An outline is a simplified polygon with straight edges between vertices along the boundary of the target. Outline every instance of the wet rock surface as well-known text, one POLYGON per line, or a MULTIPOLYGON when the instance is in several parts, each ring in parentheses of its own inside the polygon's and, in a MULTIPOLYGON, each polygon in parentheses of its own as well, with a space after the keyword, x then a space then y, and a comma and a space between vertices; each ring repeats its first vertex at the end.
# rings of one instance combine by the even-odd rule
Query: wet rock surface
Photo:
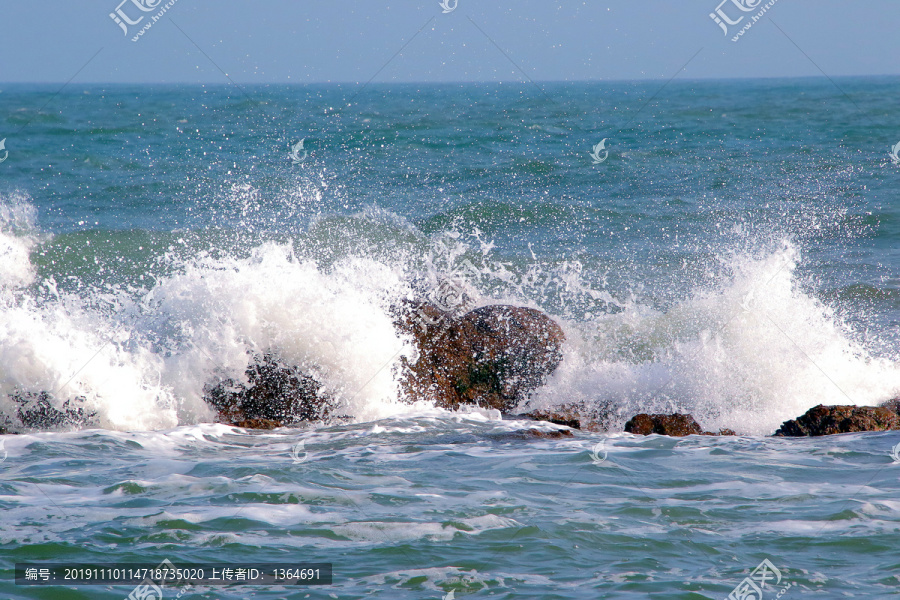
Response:
POLYGON ((595 432, 606 432, 611 430, 614 417, 614 413, 609 407, 597 408, 589 408, 582 404, 574 404, 570 405, 561 405, 550 408, 538 409, 515 415, 511 415, 511 418, 526 418, 538 421, 544 421, 581 430, 595 432))
POLYGON ((690 414, 645 414, 641 413, 635 416, 625 424, 625 432, 640 435, 648 435, 655 434, 679 437, 702 434, 703 430, 690 414))
POLYGON ((205 400, 218 411, 217 421, 247 428, 270 429, 299 422, 323 420, 329 416, 332 400, 322 393, 321 386, 315 379, 300 372, 298 368, 281 364, 272 354, 257 358, 257 362, 249 366, 246 372, 247 383, 227 379, 207 388, 205 400))
POLYGON ((722 429, 717 433, 703 431, 692 415, 675 413, 673 414, 638 414, 626 423, 625 428, 626 432, 638 435, 648 435, 655 434, 676 437, 682 437, 692 435, 719 436, 735 436, 735 432, 729 429, 722 429))
MULTIPOLYGON (((457 317, 426 303, 406 303, 398 313, 395 321, 399 330, 413 337, 418 355, 414 364, 405 360, 401 366, 402 389, 408 401, 431 400, 442 408, 455 409, 464 404, 509 411, 525 399, 529 393, 543 384, 562 359, 561 348, 564 338, 563 330, 546 315, 537 310, 502 305, 483 307, 457 317)), ((318 421, 328 418, 334 401, 324 395, 318 381, 296 368, 283 364, 273 355, 256 358, 246 371, 246 383, 228 379, 206 388, 205 400, 218 411, 217 421, 247 428, 269 429, 303 421, 318 421)))
POLYGON ((27 430, 49 430, 85 427, 95 423, 96 414, 87 410, 84 406, 86 399, 81 397, 68 400, 61 403, 50 392, 15 392, 9 396, 15 406, 15 414, 13 418, 5 417, 0 433, 10 430, 22 429, 27 430))
POLYGON ((785 421, 774 435, 784 437, 818 436, 857 432, 895 430, 900 429, 900 414, 893 408, 894 404, 888 402, 886 406, 875 407, 867 406, 839 405, 832 406, 818 405, 796 419, 785 421))
POLYGON ((565 338, 563 331, 550 317, 534 309, 500 305, 481 307, 458 317, 425 303, 413 304, 407 304, 396 322, 399 329, 413 337, 418 351, 415 362, 403 361, 401 375, 403 391, 409 401, 430 400, 442 408, 455 409, 463 405, 473 405, 509 412, 527 397, 529 393, 543 385, 562 360, 561 348, 565 338))

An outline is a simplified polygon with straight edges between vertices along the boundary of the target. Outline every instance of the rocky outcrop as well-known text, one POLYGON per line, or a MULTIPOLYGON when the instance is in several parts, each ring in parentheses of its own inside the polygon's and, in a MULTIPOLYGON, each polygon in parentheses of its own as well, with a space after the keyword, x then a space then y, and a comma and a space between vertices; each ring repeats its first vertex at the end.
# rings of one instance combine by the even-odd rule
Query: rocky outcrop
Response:
POLYGON ((796 419, 785 421, 774 435, 784 437, 817 436, 856 432, 896 430, 900 428, 900 414, 890 406, 883 406, 879 407, 844 405, 830 406, 818 405, 796 419))
POLYGON ((679 414, 666 415, 662 414, 638 414, 626 423, 625 432, 641 435, 655 434, 679 437, 702 434, 703 430, 691 415, 679 414))
POLYGON ((302 373, 295 367, 282 365, 272 354, 257 358, 246 370, 247 383, 227 379, 207 388, 205 400, 218 411, 218 421, 243 427, 259 429, 270 429, 298 422, 323 420, 328 416, 332 400, 322 393, 320 384, 314 379, 302 373))
POLYGON ((582 404, 565 404, 548 408, 533 410, 522 414, 512 415, 516 418, 525 418, 540 421, 544 421, 581 430, 595 432, 608 432, 611 428, 615 415, 608 405, 601 408, 590 408, 582 404))
POLYGON ((51 394, 47 392, 28 392, 21 391, 11 394, 10 398, 16 407, 15 418, 5 417, 3 431, 20 429, 29 430, 45 430, 75 428, 91 425, 95 422, 96 413, 87 411, 84 407, 86 401, 84 397, 79 397, 61 402, 51 394))
POLYGON ((889 409, 896 413, 900 414, 900 398, 890 400, 880 405, 881 406, 889 409))
POLYGON ((547 431, 536 429, 530 429, 519 432, 519 436, 524 439, 531 439, 535 438, 542 439, 558 439, 575 437, 572 431, 566 429, 547 431))
POLYGON ((625 428, 626 432, 638 435, 649 435, 654 434, 678 437, 693 435, 722 436, 735 436, 735 432, 729 429, 721 429, 718 433, 704 432, 692 415, 675 413, 670 415, 660 414, 638 414, 626 423, 625 428))
POLYGON ((419 354, 414 363, 402 359, 401 378, 404 393, 409 400, 427 399, 444 408, 455 409, 463 405, 474 405, 509 412, 527 398, 528 394, 542 385, 562 360, 563 330, 543 312, 532 309, 502 305, 486 306, 457 317, 426 303, 408 303, 396 319, 397 328, 413 337, 419 354))
MULTIPOLYGON (((537 310, 502 305, 483 307, 457 317, 426 303, 405 303, 396 314, 395 324, 401 332, 410 335, 416 343, 417 358, 413 364, 403 359, 400 376, 403 391, 408 401, 431 400, 441 407, 455 409, 463 405, 476 405, 508 412, 526 398, 529 393, 544 383, 561 361, 561 347, 564 340, 562 329, 546 315, 537 310)), ((320 383, 297 368, 283 364, 272 355, 256 358, 246 371, 247 383, 228 379, 206 388, 205 400, 218 411, 218 421, 248 428, 268 429, 303 421, 318 421, 328 417, 333 401, 322 393, 320 383)))

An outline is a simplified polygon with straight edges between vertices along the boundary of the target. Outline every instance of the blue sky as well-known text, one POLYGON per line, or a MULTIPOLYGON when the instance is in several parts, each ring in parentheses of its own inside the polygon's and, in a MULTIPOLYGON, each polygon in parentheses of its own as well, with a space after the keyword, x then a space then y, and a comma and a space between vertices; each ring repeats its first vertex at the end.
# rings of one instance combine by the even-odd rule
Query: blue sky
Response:
MULTIPOLYGON (((110 17, 122 0, 45 0, 39 3, 9 0, 0 4, 0 35, 3 51, 0 82, 74 82, 229 83, 224 73, 237 83, 305 82, 379 82, 450 81, 601 80, 661 78, 721 78, 900 74, 900 6, 896 0, 873 0, 851 3, 834 0, 780 0, 735 43, 709 16, 722 0, 638 1, 459 0, 456 9, 444 15, 438 0, 381 1, 229 0, 179 0, 135 43, 130 39, 168 0, 127 0, 120 8, 130 20, 146 16, 126 34, 110 17), (132 2, 161 3, 153 12, 141 12, 132 2)), ((721 10, 732 20, 745 16, 734 33, 758 11, 742 12, 734 3, 757 4, 762 0, 726 0, 721 10)))

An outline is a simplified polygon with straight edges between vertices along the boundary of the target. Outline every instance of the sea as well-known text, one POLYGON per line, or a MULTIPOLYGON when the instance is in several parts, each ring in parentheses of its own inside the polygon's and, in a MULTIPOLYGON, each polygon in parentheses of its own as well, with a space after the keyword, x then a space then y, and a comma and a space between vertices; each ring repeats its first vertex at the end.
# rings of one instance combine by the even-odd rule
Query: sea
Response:
POLYGON ((0 85, 0 424, 11 432, 0 437, 0 597, 54 599, 555 599, 900 598, 900 431, 798 439, 771 437, 782 423, 819 404, 875 405, 900 395, 900 77, 539 83, 312 85, 0 85), (612 415, 608 432, 573 431, 472 406, 454 412, 422 402, 407 404, 398 392, 398 366, 417 351, 392 325, 392 309, 405 299, 428 299, 449 280, 465 290, 466 308, 497 304, 533 307, 551 316, 567 334, 560 367, 520 410, 576 404, 612 415), (313 374, 341 404, 334 421, 257 432, 219 423, 202 397, 212 381, 242 377, 253 359, 268 352, 313 374), (133 582, 13 578, 29 565, 160 565, 185 567, 331 564, 331 583, 167 582, 142 588, 133 582), (624 433, 625 421, 640 412, 689 413, 707 430, 733 429, 737 436, 643 437, 624 433), (18 397, 46 400, 43 424, 17 422, 18 397))

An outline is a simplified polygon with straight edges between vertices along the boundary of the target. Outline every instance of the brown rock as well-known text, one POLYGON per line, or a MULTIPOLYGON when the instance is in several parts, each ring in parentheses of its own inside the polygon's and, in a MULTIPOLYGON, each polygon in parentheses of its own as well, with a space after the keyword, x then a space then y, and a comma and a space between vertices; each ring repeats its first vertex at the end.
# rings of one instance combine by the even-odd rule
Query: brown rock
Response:
POLYGON ((248 367, 246 372, 248 384, 228 379, 206 389, 205 400, 217 409, 219 422, 235 424, 242 427, 268 429, 301 421, 314 421, 326 418, 329 413, 330 399, 321 393, 321 386, 316 380, 302 373, 297 368, 281 365, 273 355, 256 358, 256 362, 248 367))
MULTIPOLYGON (((394 322, 400 330, 413 336, 417 346, 418 358, 414 364, 403 361, 401 377, 404 393, 409 400, 429 399, 446 408, 457 408, 462 404, 472 404, 508 411, 544 382, 561 361, 561 348, 564 338, 561 328, 543 313, 532 309, 503 306, 488 306, 456 317, 429 304, 405 303, 394 322)), ((302 421, 315 421, 327 418, 334 403, 332 399, 323 394, 319 382, 296 368, 285 364, 273 355, 256 356, 246 372, 247 383, 228 379, 206 387, 204 399, 218 411, 218 421, 244 427, 267 429, 302 421)))
POLYGON ((704 432, 700 435, 707 436, 735 436, 738 434, 730 429, 724 428, 720 429, 718 433, 708 432, 704 432))
POLYGON ((625 424, 625 432, 639 435, 646 435, 655 434, 679 437, 703 434, 702 428, 691 415, 677 414, 670 415, 658 414, 651 415, 647 414, 638 414, 625 424))
POLYGON ((396 323, 400 330, 413 336, 418 350, 417 361, 413 363, 403 360, 401 378, 404 392, 409 400, 428 399, 445 408, 454 409, 465 403, 508 412, 544 383, 562 360, 561 348, 565 338, 562 329, 546 315, 534 309, 497 305, 479 308, 459 317, 446 313, 431 304, 407 304, 396 323))
POLYGON ((522 432, 525 436, 546 439, 560 439, 566 437, 575 437, 572 431, 567 429, 563 430, 544 431, 536 429, 529 429, 522 432))
POLYGON ((900 398, 890 400, 880 405, 881 406, 889 409, 896 413, 900 414, 900 398))
POLYGON ((614 414, 609 406, 605 406, 600 409, 588 407, 582 404, 566 405, 568 404, 545 409, 540 409, 512 416, 516 418, 525 418, 562 425, 576 429, 595 432, 605 432, 610 430, 614 414))
POLYGON ((574 437, 574 433, 570 429, 554 430, 546 431, 532 428, 529 429, 499 434, 491 434, 490 437, 500 441, 515 440, 552 439, 558 439, 574 437))
POLYGON ((900 429, 900 415, 890 408, 883 406, 879 407, 844 405, 830 406, 818 405, 797 419, 785 421, 774 436, 794 437, 803 436, 817 436, 866 431, 883 431, 900 429))
POLYGON ((245 421, 240 421, 231 424, 237 427, 242 427, 245 429, 278 429, 279 427, 283 427, 283 423, 269 419, 248 419, 245 421))
POLYGON ((283 423, 277 421, 266 419, 249 419, 247 420, 232 423, 233 426, 249 429, 270 430, 283 426, 283 423))

